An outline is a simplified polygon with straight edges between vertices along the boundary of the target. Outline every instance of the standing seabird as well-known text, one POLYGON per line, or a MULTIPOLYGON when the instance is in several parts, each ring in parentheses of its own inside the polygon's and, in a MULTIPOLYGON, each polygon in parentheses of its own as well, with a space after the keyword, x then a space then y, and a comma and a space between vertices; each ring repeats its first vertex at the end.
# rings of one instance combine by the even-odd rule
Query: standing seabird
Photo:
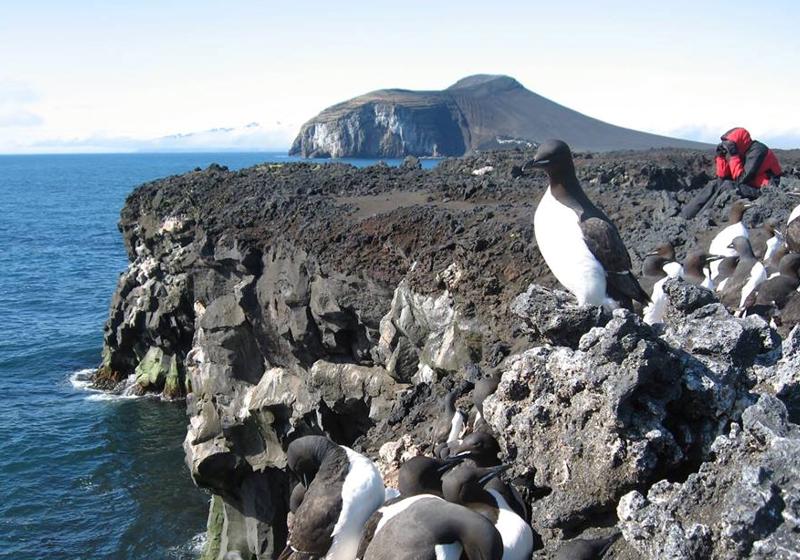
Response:
MULTIPOLYGON (((658 255, 649 255, 646 259, 644 265, 647 268, 642 271, 647 275, 648 283, 652 280, 650 296, 650 302, 643 310, 643 319, 646 324, 653 325, 663 322, 667 299, 666 295, 663 290, 663 286, 666 281, 671 278, 678 278, 683 271, 683 267, 677 262, 668 262, 665 257, 658 255)), ((674 250, 671 257, 674 259, 674 250)))
POLYGON ((362 530, 369 517, 384 503, 384 486, 377 468, 368 458, 321 436, 306 436, 294 440, 287 449, 288 466, 306 488, 305 494, 294 516, 293 528, 289 544, 280 558, 297 559, 351 560, 355 558, 362 530))
MULTIPOLYGON (((745 200, 738 200, 732 205, 729 216, 729 225, 724 228, 715 236, 710 245, 708 252, 713 255, 718 255, 724 257, 732 257, 736 256, 735 250, 730 247, 732 241, 737 237, 749 237, 749 233, 745 225, 742 220, 745 211, 753 205, 745 200)), ((711 263, 711 276, 714 280, 715 284, 719 284, 718 276, 720 264, 718 261, 711 263)))
POLYGON ((783 257, 790 253, 789 248, 785 244, 781 244, 774 252, 768 262, 764 263, 767 270, 768 277, 772 277, 779 274, 780 266, 780 262, 783 257))
POLYGON ((727 280, 721 294, 720 299, 722 303, 732 310, 742 311, 754 302, 748 302, 749 297, 754 296, 757 287, 767 279, 766 270, 754 255, 748 239, 744 237, 737 237, 731 243, 731 247, 736 250, 739 257, 739 261, 733 274, 727 280))
POLYGON ((779 275, 768 279, 758 287, 755 306, 751 308, 752 312, 757 314, 768 320, 785 307, 791 297, 795 295, 800 284, 800 254, 790 253, 783 257, 780 263, 779 275))
MULTIPOLYGON (((453 458, 469 459, 476 467, 483 468, 497 467, 502 464, 499 455, 501 450, 498 442, 491 434, 484 432, 474 432, 465 437, 459 446, 453 446, 452 453, 453 458)), ((500 492, 517 514, 527 521, 531 520, 530 515, 527 507, 523 499, 513 486, 504 482, 500 477, 494 477, 487 484, 487 488, 500 492)))
POLYGON ((472 394, 473 408, 475 415, 472 425, 474 431, 480 431, 490 429, 484 419, 484 415, 483 404, 486 398, 494 393, 497 389, 499 385, 501 374, 499 370, 495 370, 486 377, 481 379, 476 382, 472 394))
POLYGON ((443 482, 443 497, 449 502, 462 505, 486 517, 495 527, 502 537, 504 552, 501 560, 530 560, 533 548, 533 534, 530 525, 511 508, 503 496, 499 492, 483 487, 486 483, 508 467, 506 464, 489 468, 479 468, 466 465, 460 465, 445 476, 443 482))
POLYGON ((479 514, 466 508, 435 497, 420 497, 414 503, 388 521, 376 535, 365 551, 363 560, 459 560, 462 552, 468 560, 501 560, 504 552, 502 538, 491 522, 479 514))
MULTIPOLYGON (((800 203, 792 211, 788 219, 785 234, 786 242, 791 252, 800 253, 800 219, 800 203)), ((800 197, 800 192, 789 192, 788 194, 796 197, 800 197)))
POLYGON ((455 405, 456 396, 456 392, 450 392, 441 400, 442 414, 433 426, 432 442, 434 446, 451 443, 458 440, 464 427, 465 419, 464 413, 457 409, 455 405))
POLYGON ((719 260, 721 257, 708 255, 705 251, 700 250, 689 253, 684 261, 682 278, 690 283, 707 289, 714 290, 714 285, 711 276, 709 264, 715 260, 719 260))
POLYGON ((756 230, 751 232, 749 237, 754 254, 760 261, 768 261, 777 247, 782 241, 782 235, 779 229, 780 223, 776 218, 769 218, 764 223, 762 227, 756 230))
POLYGON ((525 168, 542 168, 548 173, 549 185, 535 212, 534 229, 539 249, 550 269, 559 282, 575 295, 580 305, 589 304, 613 309, 621 306, 632 310, 632 299, 646 304, 648 298, 631 271, 632 266, 630 257, 618 230, 605 214, 592 203, 583 191, 576 176, 571 152, 567 144, 559 140, 548 140, 540 145, 532 162, 527 163, 525 168))

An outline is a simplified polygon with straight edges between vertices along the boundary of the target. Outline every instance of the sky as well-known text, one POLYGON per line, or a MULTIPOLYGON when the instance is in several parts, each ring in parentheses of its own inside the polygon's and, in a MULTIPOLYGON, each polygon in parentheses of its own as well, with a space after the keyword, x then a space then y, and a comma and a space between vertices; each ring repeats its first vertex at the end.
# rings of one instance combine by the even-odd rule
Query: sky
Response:
POLYGON ((800 72, 796 71, 800 55, 800 3, 795 0, 663 1, 481 1, 327 2, 140 0, 135 2, 71 0, 0 0, 0 153, 127 151, 174 148, 286 150, 303 123, 330 105, 380 88, 441 89, 470 74, 509 74, 531 90, 565 106, 610 123, 649 132, 713 142, 727 129, 741 125, 772 147, 800 148, 800 72))

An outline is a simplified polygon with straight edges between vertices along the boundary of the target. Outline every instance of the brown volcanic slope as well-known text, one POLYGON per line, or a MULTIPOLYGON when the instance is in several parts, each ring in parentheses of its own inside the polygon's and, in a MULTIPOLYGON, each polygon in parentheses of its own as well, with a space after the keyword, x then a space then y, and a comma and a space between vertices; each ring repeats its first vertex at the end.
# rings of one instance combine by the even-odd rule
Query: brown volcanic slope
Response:
POLYGON ((708 149, 711 145, 641 132, 612 125, 569 109, 526 89, 514 79, 508 76, 474 75, 463 79, 443 91, 378 90, 330 107, 303 125, 289 153, 312 157, 401 157, 407 155, 427 156, 434 155, 459 156, 468 152, 542 141, 549 138, 560 138, 577 150, 602 151, 670 147, 708 149))

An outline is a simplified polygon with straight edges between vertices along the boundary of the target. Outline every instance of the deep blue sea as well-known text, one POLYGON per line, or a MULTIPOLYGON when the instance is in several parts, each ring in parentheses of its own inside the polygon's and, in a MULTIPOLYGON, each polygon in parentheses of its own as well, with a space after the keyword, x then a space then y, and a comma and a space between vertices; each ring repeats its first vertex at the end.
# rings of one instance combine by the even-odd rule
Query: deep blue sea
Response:
MULTIPOLYGON (((139 154, 0 156, 0 560, 43 558, 58 560, 128 559, 149 560, 196 558, 201 552, 209 497, 193 485, 183 461, 182 443, 187 422, 182 403, 164 403, 154 399, 113 397, 86 389, 84 378, 100 361, 102 329, 118 275, 128 265, 117 223, 126 195, 139 183, 217 163, 236 169, 267 161, 285 162, 297 159, 274 153, 200 153, 196 154, 139 154)), ((369 160, 349 160, 358 166, 375 163, 369 160)), ((433 167, 437 161, 423 160, 423 166, 433 167)))

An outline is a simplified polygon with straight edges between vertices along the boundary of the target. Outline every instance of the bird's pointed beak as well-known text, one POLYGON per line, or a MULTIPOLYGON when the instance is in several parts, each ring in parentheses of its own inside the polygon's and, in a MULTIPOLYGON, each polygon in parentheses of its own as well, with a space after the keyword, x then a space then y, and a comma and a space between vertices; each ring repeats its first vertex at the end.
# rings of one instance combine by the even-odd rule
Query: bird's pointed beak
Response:
POLYGON ((745 209, 749 209, 755 206, 755 204, 753 203, 746 203, 743 205, 745 209))
POLYGON ((511 465, 501 465, 489 468, 487 473, 485 474, 478 480, 479 484, 483 485, 491 479, 496 477, 503 472, 509 469, 511 465))
POLYGON ((462 460, 470 457, 473 455, 473 451, 467 450, 466 450, 454 454, 449 457, 452 459, 462 459, 462 460))
POLYGON ((304 473, 303 472, 302 478, 303 486, 306 488, 310 487, 309 486, 307 475, 304 473))
POLYGON ((464 457, 452 456, 444 460, 445 464, 437 469, 437 473, 443 473, 454 467, 464 461, 464 457))
POLYGON ((775 227, 774 232, 775 234, 780 237, 783 237, 783 233, 779 230, 776 228, 775 227))
POLYGON ((523 171, 527 171, 533 169, 542 168, 548 165, 551 162, 547 159, 537 160, 532 160, 526 163, 523 167, 523 171))
POLYGON ((792 191, 790 191, 786 193, 791 196, 800 197, 800 192, 792 191))
POLYGON ((713 262, 719 260, 721 260, 725 257, 721 255, 710 255, 705 258, 707 263, 713 262))

